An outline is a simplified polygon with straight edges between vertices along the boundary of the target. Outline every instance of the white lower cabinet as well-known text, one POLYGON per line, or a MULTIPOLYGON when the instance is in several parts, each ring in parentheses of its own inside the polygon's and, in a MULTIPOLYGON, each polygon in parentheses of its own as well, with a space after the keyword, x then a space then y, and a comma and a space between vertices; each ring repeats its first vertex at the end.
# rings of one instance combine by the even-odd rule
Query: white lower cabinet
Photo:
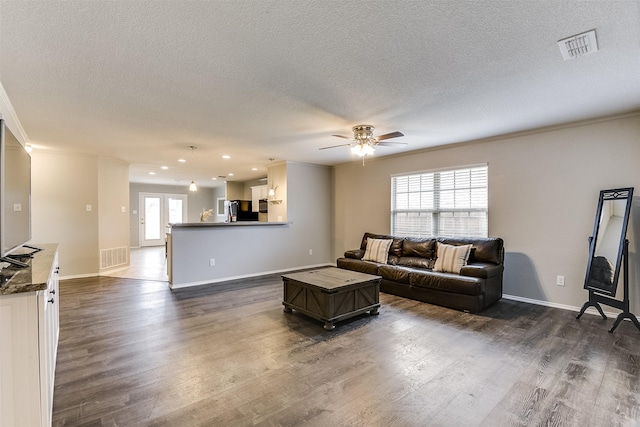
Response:
POLYGON ((37 259, 46 256, 49 262, 53 259, 46 283, 46 289, 34 291, 20 292, 0 296, 0 427, 13 427, 50 426, 52 422, 53 397, 56 359, 59 333, 58 268, 57 250, 52 254, 37 254, 37 259))

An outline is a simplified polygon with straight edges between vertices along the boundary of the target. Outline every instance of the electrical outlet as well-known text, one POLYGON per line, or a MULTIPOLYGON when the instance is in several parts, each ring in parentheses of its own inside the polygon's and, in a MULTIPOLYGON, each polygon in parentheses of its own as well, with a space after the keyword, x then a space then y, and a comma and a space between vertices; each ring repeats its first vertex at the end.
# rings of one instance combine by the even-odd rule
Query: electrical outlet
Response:
POLYGON ((213 267, 214 265, 215 267, 215 259, 213 258, 212 257, 209 261, 209 266, 213 267))
POLYGON ((309 249, 309 255, 313 255, 313 250, 311 249, 309 249))
POLYGON ((92 205, 88 204, 87 204, 85 208, 87 212, 91 212, 92 210, 92 205))
POLYGON ((13 207, 14 212, 21 212, 22 210, 22 205, 20 204, 14 204, 13 207))
POLYGON ((557 278, 557 285, 560 286, 565 286, 565 276, 558 275, 557 278))

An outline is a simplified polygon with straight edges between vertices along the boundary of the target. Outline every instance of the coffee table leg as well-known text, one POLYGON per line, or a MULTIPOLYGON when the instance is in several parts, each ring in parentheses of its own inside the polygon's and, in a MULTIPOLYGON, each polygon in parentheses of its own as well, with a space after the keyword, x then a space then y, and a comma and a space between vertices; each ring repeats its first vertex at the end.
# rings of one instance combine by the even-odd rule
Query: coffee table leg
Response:
POLYGON ((379 314, 379 310, 378 307, 375 308, 369 311, 370 315, 377 315, 379 314))
POLYGON ((335 329, 335 327, 333 323, 331 322, 326 322, 324 326, 324 329, 330 331, 335 329))
POLYGON ((283 311, 286 313, 292 313, 292 309, 286 306, 284 306, 283 311))

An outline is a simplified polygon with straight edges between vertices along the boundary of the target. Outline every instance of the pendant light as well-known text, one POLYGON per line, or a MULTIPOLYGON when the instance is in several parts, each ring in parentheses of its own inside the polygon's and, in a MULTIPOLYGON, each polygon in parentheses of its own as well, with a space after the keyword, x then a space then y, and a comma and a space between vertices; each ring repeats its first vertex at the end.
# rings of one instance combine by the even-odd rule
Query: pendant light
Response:
MULTIPOLYGON (((189 191, 192 192, 196 192, 197 190, 197 186, 194 180, 192 180, 189 186, 189 191)), ((193 145, 188 146, 191 150, 191 157, 193 160, 193 151, 198 148, 197 147, 193 145)))

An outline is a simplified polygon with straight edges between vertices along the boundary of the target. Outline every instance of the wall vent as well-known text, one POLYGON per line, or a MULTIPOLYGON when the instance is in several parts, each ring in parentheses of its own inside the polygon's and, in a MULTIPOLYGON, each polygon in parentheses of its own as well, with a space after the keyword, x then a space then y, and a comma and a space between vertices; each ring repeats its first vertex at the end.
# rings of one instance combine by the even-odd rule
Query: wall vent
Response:
POLYGON ((557 42, 564 60, 574 59, 585 55, 597 52, 598 48, 595 29, 587 32, 576 35, 560 40, 557 42))
POLYGON ((128 247, 118 247, 120 248, 102 249, 101 252, 101 256, 100 269, 104 269, 128 264, 128 247))

